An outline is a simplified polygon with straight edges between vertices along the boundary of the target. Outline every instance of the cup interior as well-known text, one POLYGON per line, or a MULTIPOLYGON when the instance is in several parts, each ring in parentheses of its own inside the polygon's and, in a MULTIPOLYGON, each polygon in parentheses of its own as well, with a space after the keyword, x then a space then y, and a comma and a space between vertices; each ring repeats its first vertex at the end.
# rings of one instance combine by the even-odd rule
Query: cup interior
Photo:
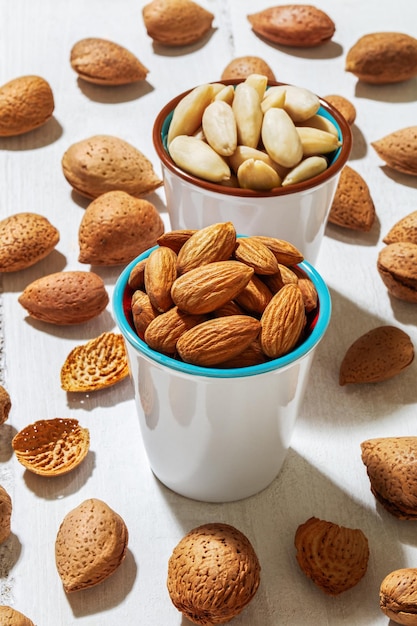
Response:
MULTIPOLYGON (((317 113, 326 118, 337 127, 339 139, 343 144, 336 150, 326 155, 329 164, 327 169, 320 174, 308 180, 284 187, 275 188, 269 191, 258 191, 233 187, 229 187, 203 180, 180 169, 170 157, 167 145, 167 138, 169 128, 175 108, 182 98, 192 90, 188 90, 179 95, 166 104, 156 117, 153 129, 153 143, 161 163, 182 179, 203 189, 226 195, 249 197, 267 197, 293 194, 297 192, 308 190, 319 185, 332 178, 338 173, 346 163, 350 154, 352 146, 352 135, 350 127, 345 118, 331 104, 320 98, 320 107, 317 113)), ((244 79, 238 80, 223 80, 222 84, 235 86, 244 79)), ((267 87, 286 84, 270 81, 267 87)))
POLYGON ((196 366, 173 358, 153 350, 139 336, 134 327, 131 309, 131 299, 133 292, 127 282, 132 269, 140 261, 148 257, 155 247, 146 251, 127 265, 120 275, 116 283, 113 296, 113 308, 117 324, 125 339, 137 350, 162 366, 193 376, 202 376, 208 378, 219 378, 226 379, 257 375, 287 367, 305 356, 317 345, 324 335, 329 324, 331 315, 331 300, 329 291, 322 277, 312 265, 306 261, 301 262, 297 267, 309 278, 314 282, 318 296, 318 306, 312 313, 307 315, 307 324, 301 341, 292 351, 280 357, 258 365, 239 368, 220 368, 196 366))

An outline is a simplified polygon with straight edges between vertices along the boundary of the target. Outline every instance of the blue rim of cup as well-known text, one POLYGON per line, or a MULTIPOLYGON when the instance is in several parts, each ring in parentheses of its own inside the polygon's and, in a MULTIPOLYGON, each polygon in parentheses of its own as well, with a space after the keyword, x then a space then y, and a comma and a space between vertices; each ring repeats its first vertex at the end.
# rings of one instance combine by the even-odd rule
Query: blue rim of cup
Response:
POLYGON ((154 362, 160 365, 184 374, 209 378, 215 378, 230 379, 258 375, 285 368, 307 355, 322 339, 330 322, 331 312, 331 297, 327 286, 322 277, 312 265, 306 261, 302 261, 297 267, 303 271, 307 277, 313 281, 318 294, 318 306, 316 314, 310 323, 310 332, 307 338, 292 351, 280 357, 258 365, 236 368, 220 368, 196 366, 173 358, 152 349, 140 338, 134 329, 133 324, 127 317, 125 309, 126 294, 129 289, 128 284, 128 279, 132 270, 138 262, 148 257, 151 252, 159 246, 154 246, 140 255, 124 268, 116 282, 113 295, 113 306, 116 322, 123 336, 134 348, 154 362))

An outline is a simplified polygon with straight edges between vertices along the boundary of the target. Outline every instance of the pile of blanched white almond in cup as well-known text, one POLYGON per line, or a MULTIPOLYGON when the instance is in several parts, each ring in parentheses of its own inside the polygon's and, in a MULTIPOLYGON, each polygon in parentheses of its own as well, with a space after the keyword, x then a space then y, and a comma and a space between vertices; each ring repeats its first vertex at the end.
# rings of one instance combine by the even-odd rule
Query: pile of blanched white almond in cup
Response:
POLYGON ((336 124, 319 113, 320 101, 319 97, 306 88, 293 85, 275 85, 268 87, 268 78, 260 74, 252 74, 235 86, 221 83, 208 83, 197 86, 182 98, 174 109, 167 137, 167 145, 170 156, 176 165, 187 173, 209 182, 259 191, 266 191, 279 187, 284 187, 310 179, 327 169, 328 163, 326 156, 338 149, 342 144, 336 124))

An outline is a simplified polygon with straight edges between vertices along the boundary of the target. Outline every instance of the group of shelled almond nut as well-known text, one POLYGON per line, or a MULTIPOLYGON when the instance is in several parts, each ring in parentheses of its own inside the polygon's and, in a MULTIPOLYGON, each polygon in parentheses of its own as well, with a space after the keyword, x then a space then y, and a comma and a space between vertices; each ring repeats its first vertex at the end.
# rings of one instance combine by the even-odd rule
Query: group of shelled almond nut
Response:
POLYGON ((293 85, 274 85, 268 88, 268 76, 261 74, 251 74, 235 86, 222 83, 208 83, 197 86, 181 98, 173 112, 167 136, 167 145, 170 156, 177 166, 186 172, 207 181, 258 191, 266 191, 279 187, 284 187, 308 180, 326 170, 328 166, 326 155, 333 153, 342 145, 337 126, 326 117, 319 114, 320 99, 308 89, 293 85))
POLYGON ((231 221, 211 225, 196 231, 172 231, 161 236, 156 247, 132 269, 128 283, 133 292, 131 299, 133 323, 139 336, 153 349, 195 365, 205 366, 240 367, 257 364, 284 355, 294 348, 301 339, 306 326, 307 314, 317 307, 317 293, 314 284, 297 266, 303 259, 302 254, 290 243, 274 238, 263 236, 238 237, 231 221))

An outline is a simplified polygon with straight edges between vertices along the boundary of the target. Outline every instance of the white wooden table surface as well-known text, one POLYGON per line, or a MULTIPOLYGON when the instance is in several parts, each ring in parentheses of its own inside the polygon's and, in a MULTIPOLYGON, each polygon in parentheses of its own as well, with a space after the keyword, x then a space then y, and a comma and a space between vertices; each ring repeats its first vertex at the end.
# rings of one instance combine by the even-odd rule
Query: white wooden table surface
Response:
MULTIPOLYGON (((347 388, 338 386, 338 369, 345 350, 361 333, 381 324, 393 324, 407 331, 417 347, 417 306, 390 299, 377 271, 376 260, 385 234, 398 219, 416 209, 417 179, 388 171, 370 146, 370 142, 402 127, 417 124, 417 79, 393 86, 366 86, 344 71, 344 55, 363 33, 394 30, 417 36, 417 5, 406 0, 321 0, 316 4, 334 19, 337 29, 331 44, 313 50, 285 49, 266 44, 251 31, 246 15, 274 4, 264 0, 200 0, 215 16, 213 33, 199 45, 171 51, 154 46, 145 31, 141 12, 144 2, 129 0, 0 0, 0 84, 24 74, 40 74, 52 85, 56 106, 52 122, 25 136, 0 140, 0 216, 31 210, 47 216, 62 234, 56 250, 46 259, 26 271, 0 276, 0 383, 8 389, 13 404, 9 419, 0 429, 0 482, 13 497, 12 536, 0 548, 0 601, 24 613, 39 626, 110 625, 185 626, 186 622, 172 605, 166 590, 167 561, 174 546, 189 529, 208 521, 223 521, 237 526, 251 539, 262 565, 262 584, 254 600, 234 623, 238 626, 369 626, 389 623, 378 607, 378 589, 383 577, 395 568, 417 565, 417 539, 415 522, 398 521, 375 504, 360 456, 360 442, 370 437, 416 434, 417 407, 416 362, 398 377, 381 384, 347 388), (248 54, 262 56, 272 67, 278 80, 304 86, 323 96, 335 92, 350 98, 358 110, 350 164, 367 180, 379 217, 370 233, 356 233, 328 225, 317 265, 330 287, 333 301, 333 319, 315 358, 307 395, 282 473, 267 490, 250 499, 230 504, 206 504, 179 497, 158 483, 150 471, 141 441, 131 385, 127 380, 110 389, 88 395, 67 394, 60 389, 59 370, 72 347, 115 327, 111 306, 96 320, 76 327, 56 327, 31 321, 16 300, 27 284, 38 277, 58 270, 89 269, 78 263, 78 225, 88 202, 73 194, 62 173, 60 162, 65 149, 74 142, 99 133, 118 135, 143 151, 160 171, 150 136, 155 113, 174 95, 197 84, 218 79, 231 58, 248 54), (54 545, 57 529, 67 512, 89 497, 102 498, 124 518, 131 536, 126 561, 112 577, 96 588, 66 596, 54 564, 54 545), (335 598, 327 597, 303 575, 296 564, 293 542, 296 527, 312 515, 347 526, 361 528, 368 537, 371 552, 367 575, 355 588, 335 598), (45 479, 26 472, 11 452, 11 438, 19 430, 37 419, 72 416, 91 431, 91 451, 79 469, 59 479, 45 479), (88 36, 108 38, 132 50, 150 71, 144 84, 110 89, 95 87, 79 81, 69 65, 69 52, 75 41, 88 36)), ((94 268, 103 278, 110 295, 121 268, 94 268)), ((163 189, 150 196, 167 223, 163 189)))

